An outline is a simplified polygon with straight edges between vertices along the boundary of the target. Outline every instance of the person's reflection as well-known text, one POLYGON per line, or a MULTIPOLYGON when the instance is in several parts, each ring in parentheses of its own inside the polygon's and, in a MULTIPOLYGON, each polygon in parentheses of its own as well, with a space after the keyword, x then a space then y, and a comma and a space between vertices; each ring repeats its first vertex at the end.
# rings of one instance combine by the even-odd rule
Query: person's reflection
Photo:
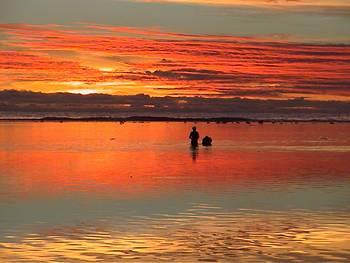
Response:
POLYGON ((198 152, 199 154, 198 149, 198 147, 194 146, 191 145, 190 148, 190 150, 193 162, 196 162, 197 156, 198 158, 198 152))

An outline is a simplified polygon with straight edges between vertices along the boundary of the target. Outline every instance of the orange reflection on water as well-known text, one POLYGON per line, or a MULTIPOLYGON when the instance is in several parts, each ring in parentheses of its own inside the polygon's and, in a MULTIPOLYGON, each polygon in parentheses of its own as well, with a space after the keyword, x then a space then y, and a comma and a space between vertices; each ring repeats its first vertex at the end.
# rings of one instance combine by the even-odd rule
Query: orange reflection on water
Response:
POLYGON ((290 184, 301 182, 310 183, 320 181, 344 180, 348 178, 348 167, 344 160, 348 155, 343 153, 334 154, 314 153, 281 153, 247 152, 232 152, 220 153, 199 151, 197 159, 194 164, 190 152, 185 147, 185 154, 176 151, 159 154, 149 151, 93 153, 18 152, 14 153, 0 152, 0 165, 3 171, 2 176, 11 176, 8 187, 5 192, 23 197, 63 195, 68 192, 84 192, 93 194, 110 195, 115 197, 126 198, 148 194, 149 195, 165 192, 181 191, 181 188, 192 187, 207 191, 217 191, 227 188, 237 186, 257 187, 269 184, 285 188, 290 184), (319 171, 329 171, 329 174, 322 174, 320 179, 319 171), (319 161, 315 167, 315 159, 319 161))
POLYGON ((173 123, 147 123, 141 124, 133 123, 122 125, 110 123, 13 123, 2 126, 0 140, 0 164, 2 175, 7 183, 6 194, 26 198, 31 196, 60 195, 73 191, 115 196, 122 198, 167 192, 179 191, 183 188, 193 187, 208 191, 240 185, 252 187, 271 184, 282 188, 294 183, 303 182, 342 180, 348 179, 349 169, 346 160, 349 156, 350 144, 348 136, 350 130, 348 125, 340 125, 335 129, 333 125, 322 124, 282 125, 273 125, 255 126, 243 124, 235 125, 197 124, 202 136, 209 133, 214 139, 214 146, 210 148, 201 147, 194 152, 188 145, 187 134, 193 124, 173 123), (324 141, 325 133, 329 138, 324 141), (340 152, 336 149, 345 149, 340 152))
POLYGON ((239 261, 255 261, 284 262, 291 261, 346 262, 350 260, 349 182, 350 172, 348 162, 350 155, 350 126, 342 124, 263 124, 197 124, 200 134, 213 136, 214 144, 211 148, 199 147, 195 152, 189 147, 188 134, 194 123, 83 123, 38 123, 29 122, 0 123, 0 206, 2 215, 0 219, 0 262, 61 262, 170 261, 189 262, 201 260, 226 262, 239 261))

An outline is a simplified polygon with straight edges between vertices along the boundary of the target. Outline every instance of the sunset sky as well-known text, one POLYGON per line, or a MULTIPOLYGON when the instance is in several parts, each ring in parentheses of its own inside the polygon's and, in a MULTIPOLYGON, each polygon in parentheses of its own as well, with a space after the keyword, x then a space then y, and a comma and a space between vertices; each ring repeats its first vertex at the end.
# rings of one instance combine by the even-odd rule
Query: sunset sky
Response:
POLYGON ((153 97, 171 96, 175 97, 234 98, 257 100, 291 100, 303 98, 309 101, 350 101, 350 0, 171 0, 165 1, 137 0, 2 0, 0 4, 0 90, 23 90, 47 93, 65 92, 82 94, 101 93, 116 95, 131 95, 144 94, 153 97))

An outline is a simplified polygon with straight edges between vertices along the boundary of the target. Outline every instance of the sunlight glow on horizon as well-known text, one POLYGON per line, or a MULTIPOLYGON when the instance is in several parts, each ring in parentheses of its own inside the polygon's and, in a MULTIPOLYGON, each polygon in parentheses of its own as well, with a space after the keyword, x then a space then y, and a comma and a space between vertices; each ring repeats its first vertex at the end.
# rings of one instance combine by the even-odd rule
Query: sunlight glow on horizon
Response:
POLYGON ((91 94, 100 93, 99 90, 95 89, 76 89, 74 90, 68 90, 69 93, 79 94, 86 95, 91 94))

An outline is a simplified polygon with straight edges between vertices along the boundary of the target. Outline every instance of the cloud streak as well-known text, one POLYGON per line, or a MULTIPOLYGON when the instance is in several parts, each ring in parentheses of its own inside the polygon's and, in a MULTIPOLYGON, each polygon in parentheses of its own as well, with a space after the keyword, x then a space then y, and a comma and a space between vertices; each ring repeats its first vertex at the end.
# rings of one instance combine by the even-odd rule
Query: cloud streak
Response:
POLYGON ((350 3, 346 0, 331 0, 333 1, 327 0, 144 0, 139 2, 147 2, 170 3, 193 4, 210 5, 219 6, 223 5, 224 6, 254 6, 259 7, 280 8, 303 7, 324 7, 328 8, 332 7, 343 8, 350 8, 350 3))

